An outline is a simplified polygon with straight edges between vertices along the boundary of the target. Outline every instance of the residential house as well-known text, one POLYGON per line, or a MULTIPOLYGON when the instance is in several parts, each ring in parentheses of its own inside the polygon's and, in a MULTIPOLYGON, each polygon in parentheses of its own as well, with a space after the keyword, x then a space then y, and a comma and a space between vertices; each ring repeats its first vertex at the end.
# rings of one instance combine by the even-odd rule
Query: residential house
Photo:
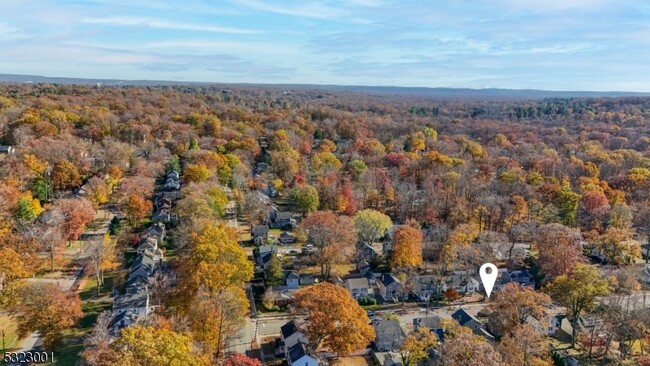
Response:
POLYGON ((154 203, 154 207, 157 209, 167 208, 171 208, 172 206, 172 200, 173 202, 171 195, 165 193, 157 197, 154 203))
POLYGON ((154 223, 164 222, 168 222, 172 220, 172 213, 170 209, 168 208, 163 208, 154 212, 151 218, 154 223))
POLYGON ((373 352, 375 363, 380 366, 403 366, 401 354, 397 352, 373 352))
POLYGON ((294 301, 296 289, 292 289, 284 287, 282 288, 277 288, 273 302, 274 306, 282 307, 286 306, 290 304, 294 301))
POLYGON ((318 276, 314 275, 308 275, 302 274, 304 275, 300 275, 300 279, 299 280, 301 286, 308 285, 310 285, 318 283, 318 276))
POLYGON ((277 255, 277 245, 264 245, 256 248, 255 253, 256 253, 255 258, 256 263, 260 266, 265 270, 268 269, 272 256, 277 255))
POLYGON ((422 327, 430 329, 432 332, 436 333, 437 337, 440 342, 444 341, 444 329, 440 317, 436 316, 429 316, 431 317, 417 318, 413 319, 413 326, 415 331, 422 327))
POLYGON ((485 329, 485 325, 479 320, 468 312, 461 308, 452 314, 451 317, 455 320, 462 326, 471 329, 474 333, 483 337, 490 341, 495 341, 495 337, 485 329))
POLYGON ((481 286, 480 282, 475 278, 466 274, 462 273, 456 273, 451 276, 447 281, 444 287, 444 291, 450 288, 454 288, 458 293, 463 294, 470 294, 479 291, 481 286))
POLYGON ((300 331, 297 324, 295 320, 291 320, 285 324, 280 328, 281 343, 284 348, 284 354, 288 356, 289 349, 298 343, 303 342, 308 344, 308 337, 304 333, 300 331))
POLYGON ((430 297, 434 295, 441 294, 445 285, 444 280, 434 275, 419 275, 413 277, 413 287, 412 292, 418 297, 420 301, 429 301, 430 297))
POLYGON ((147 279, 153 274, 156 268, 158 263, 163 258, 157 258, 154 252, 149 251, 145 250, 142 254, 137 256, 133 264, 130 269, 128 279, 129 280, 139 277, 147 279))
POLYGON ((167 174, 166 177, 167 180, 171 179, 178 180, 180 179, 180 175, 177 171, 173 170, 167 174))
POLYGON ((300 276, 297 272, 293 271, 284 271, 285 277, 285 285, 287 288, 294 289, 298 288, 300 285, 300 276))
POLYGON ((251 235, 254 243, 257 245, 263 244, 267 242, 269 237, 268 235, 269 233, 269 226, 267 225, 254 225, 251 231, 251 235))
POLYGON ((271 198, 274 198, 278 196, 278 190, 273 187, 269 185, 263 191, 264 194, 271 198))
POLYGON ((372 246, 367 244, 363 244, 359 249, 360 253, 360 259, 369 262, 371 262, 376 259, 379 255, 376 249, 372 246))
POLYGON ((140 244, 137 248, 137 254, 140 255, 144 254, 144 252, 148 250, 153 252, 157 250, 158 248, 158 240, 152 237, 148 237, 143 240, 140 240, 140 244))
POLYGON ((292 229, 297 224, 296 220, 292 218, 291 212, 281 212, 273 205, 269 214, 269 227, 276 229, 292 229))
POLYGON ((508 272, 508 277, 511 281, 527 287, 535 287, 535 282, 534 278, 528 271, 524 270, 517 270, 508 272))
POLYGON ((372 323, 374 328, 376 337, 375 336, 374 346, 376 350, 383 351, 396 350, 400 348, 405 338, 405 334, 400 325, 398 320, 379 320, 372 323))
POLYGON ((291 234, 285 231, 284 231, 280 233, 279 238, 280 243, 285 244, 290 244, 294 242, 295 241, 295 237, 291 234))
POLYGON ((139 235, 140 242, 150 237, 155 239, 158 241, 158 245, 160 245, 166 234, 165 225, 160 222, 154 224, 145 230, 146 231, 139 235))
POLYGON ((385 273, 380 276, 377 280, 377 284, 379 291, 380 295, 384 301, 398 301, 402 294, 402 283, 391 273, 385 273))
POLYGON ((0 154, 11 154, 15 152, 15 149, 11 146, 6 146, 0 145, 0 154))
POLYGON ((289 366, 318 366, 320 362, 316 358, 310 355, 308 351, 307 344, 299 342, 288 349, 287 358, 287 362, 289 366))
POLYGON ((122 328, 128 327, 138 322, 142 317, 137 313, 131 310, 127 310, 118 313, 113 319, 110 324, 111 331, 114 336, 118 336, 122 328))
POLYGON ((560 328, 562 320, 564 317, 564 315, 555 316, 549 315, 541 320, 540 320, 530 315, 525 321, 538 333, 550 336, 554 336, 558 328, 560 328))
POLYGON ((148 291, 139 291, 134 293, 130 293, 128 292, 122 295, 119 295, 114 298, 113 308, 115 313, 118 315, 123 312, 131 311, 139 316, 147 316, 152 309, 150 306, 150 297, 148 291))
POLYGON ((360 278, 349 278, 345 280, 345 287, 351 294, 353 298, 357 299, 362 296, 368 296, 369 292, 369 286, 367 278, 364 277, 360 278))

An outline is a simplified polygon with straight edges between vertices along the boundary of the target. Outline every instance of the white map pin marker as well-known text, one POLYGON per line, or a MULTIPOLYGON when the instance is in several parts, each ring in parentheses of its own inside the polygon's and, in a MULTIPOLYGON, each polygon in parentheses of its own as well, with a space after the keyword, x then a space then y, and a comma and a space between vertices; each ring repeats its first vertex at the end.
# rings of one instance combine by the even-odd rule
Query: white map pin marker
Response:
POLYGON ((488 298, 489 298, 493 289, 495 283, 497 279, 498 273, 497 267, 491 263, 486 263, 481 266, 479 271, 480 277, 484 287, 486 293, 488 298), (487 273, 487 268, 491 268, 491 273, 487 273))

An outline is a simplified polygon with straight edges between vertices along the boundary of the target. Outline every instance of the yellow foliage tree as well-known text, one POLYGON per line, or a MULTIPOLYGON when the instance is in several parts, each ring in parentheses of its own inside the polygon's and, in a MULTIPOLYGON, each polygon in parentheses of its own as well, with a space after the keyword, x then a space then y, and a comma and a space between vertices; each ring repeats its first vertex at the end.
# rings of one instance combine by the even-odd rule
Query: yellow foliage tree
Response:
POLYGON ((192 366, 207 365, 210 363, 206 359, 197 355, 194 349, 192 339, 189 335, 178 333, 168 329, 163 328, 147 327, 137 325, 123 329, 120 335, 110 347, 119 355, 120 364, 126 366, 142 366, 157 365, 180 366, 192 366))
POLYGON ((308 315, 308 323, 306 332, 315 350, 322 346, 340 355, 347 355, 354 351, 365 348, 368 343, 375 338, 375 331, 369 324, 369 320, 366 313, 351 296, 347 289, 325 282, 299 290, 295 297, 295 304, 298 311, 305 311, 308 315))
POLYGON ((396 231, 394 235, 393 246, 393 252, 390 261, 391 268, 408 267, 419 267, 422 263, 422 245, 423 237, 420 229, 410 226, 403 226, 396 231))
POLYGON ((428 328, 424 327, 420 327, 418 330, 408 335, 405 339, 400 350, 401 359, 404 366, 415 366, 428 358, 430 351, 438 346, 438 336, 428 328))

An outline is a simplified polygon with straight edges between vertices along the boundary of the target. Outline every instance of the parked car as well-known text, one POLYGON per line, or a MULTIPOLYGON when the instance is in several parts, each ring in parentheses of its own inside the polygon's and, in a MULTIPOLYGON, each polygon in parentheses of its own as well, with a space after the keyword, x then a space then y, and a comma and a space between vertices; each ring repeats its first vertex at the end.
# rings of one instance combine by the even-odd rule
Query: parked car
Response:
POLYGON ((368 310, 367 312, 367 316, 369 317, 373 317, 375 316, 375 312, 373 311, 368 310))
POLYGON ((289 253, 293 254, 297 254, 300 253, 296 250, 293 249, 289 251, 289 253))

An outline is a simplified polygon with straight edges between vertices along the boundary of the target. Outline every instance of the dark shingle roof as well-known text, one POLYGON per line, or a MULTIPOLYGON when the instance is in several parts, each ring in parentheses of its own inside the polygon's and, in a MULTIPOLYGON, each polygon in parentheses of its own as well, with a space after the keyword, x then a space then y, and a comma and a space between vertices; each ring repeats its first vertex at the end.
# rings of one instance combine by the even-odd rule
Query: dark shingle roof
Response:
POLYGON ((451 315, 454 320, 455 320, 462 326, 473 320, 477 322, 479 322, 479 320, 470 314, 468 313, 463 309, 459 309, 451 315))
POLYGON ((266 236, 269 232, 269 226, 265 225, 257 225, 253 227, 252 232, 253 237, 262 236, 266 236))
POLYGON ((298 342, 292 347, 288 350, 288 358, 291 362, 291 364, 293 364, 301 358, 308 354, 306 346, 303 342, 298 342))
POLYGON ((388 286, 396 282, 399 283, 401 282, 390 273, 387 274, 382 274, 381 279, 382 283, 386 286, 388 286))
POLYGON ((281 333, 285 339, 289 337, 293 334, 297 332, 298 330, 297 326, 294 320, 291 320, 291 321, 287 323, 281 327, 281 333))
POLYGON ((138 292, 136 293, 128 293, 123 295, 119 295, 115 297, 113 307, 115 309, 120 309, 135 308, 146 307, 147 305, 148 294, 145 292, 138 292))

